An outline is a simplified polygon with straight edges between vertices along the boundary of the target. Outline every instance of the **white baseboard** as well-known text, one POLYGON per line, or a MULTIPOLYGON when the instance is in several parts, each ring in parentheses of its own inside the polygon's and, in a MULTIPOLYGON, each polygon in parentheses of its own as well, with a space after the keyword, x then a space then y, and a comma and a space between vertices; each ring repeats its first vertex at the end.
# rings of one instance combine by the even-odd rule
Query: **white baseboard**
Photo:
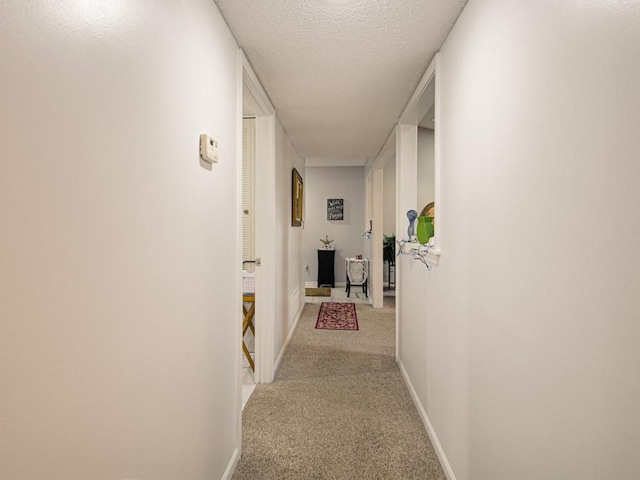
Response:
MULTIPOLYGON (((305 282, 305 288, 318 288, 318 283, 316 282, 305 282)), ((346 281, 344 282, 335 282, 335 287, 346 287, 346 281)))
POLYGON ((273 377, 275 379, 279 369, 283 356, 290 341, 294 333, 301 316, 304 306, 304 302, 300 307, 297 313, 281 350, 275 362, 273 372, 274 372, 273 377))
POLYGON ((304 294, 303 296, 301 285, 298 285, 293 293, 290 297, 289 311, 290 321, 289 325, 292 325, 298 312, 302 307, 304 303, 304 294))
POLYGON ((237 447, 233 453, 233 454, 223 475, 221 480, 231 480, 232 477, 240 457, 240 451, 237 447))
POLYGON ((407 372, 400 358, 396 356, 396 361, 415 405, 426 429, 429 437, 435 450, 445 474, 448 480, 457 480, 452 468, 448 460, 432 424, 414 388, 407 372))

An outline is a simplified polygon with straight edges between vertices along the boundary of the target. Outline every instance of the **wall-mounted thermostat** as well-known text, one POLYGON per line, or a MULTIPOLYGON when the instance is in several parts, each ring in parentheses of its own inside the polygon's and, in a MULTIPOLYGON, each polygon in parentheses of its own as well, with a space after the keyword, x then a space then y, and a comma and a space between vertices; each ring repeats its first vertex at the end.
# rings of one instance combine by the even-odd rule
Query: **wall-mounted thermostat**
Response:
POLYGON ((218 163, 219 154, 218 141, 212 137, 206 134, 200 134, 200 155, 202 158, 204 160, 211 163, 218 163))

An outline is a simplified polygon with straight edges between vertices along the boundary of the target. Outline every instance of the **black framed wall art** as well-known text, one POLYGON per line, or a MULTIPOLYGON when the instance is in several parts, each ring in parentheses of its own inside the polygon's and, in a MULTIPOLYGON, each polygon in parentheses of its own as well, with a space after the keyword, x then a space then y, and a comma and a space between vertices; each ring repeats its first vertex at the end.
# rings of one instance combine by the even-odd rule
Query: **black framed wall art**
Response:
POLYGON ((340 220, 344 220, 344 199, 327 199, 327 220, 331 221, 340 220))

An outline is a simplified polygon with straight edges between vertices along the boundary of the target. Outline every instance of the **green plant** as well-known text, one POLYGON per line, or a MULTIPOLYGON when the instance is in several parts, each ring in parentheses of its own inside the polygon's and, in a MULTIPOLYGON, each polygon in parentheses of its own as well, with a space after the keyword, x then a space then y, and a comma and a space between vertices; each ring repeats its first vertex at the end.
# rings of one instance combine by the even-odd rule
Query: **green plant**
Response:
POLYGON ((396 239, 395 235, 388 236, 383 234, 383 261, 391 263, 395 263, 395 253, 396 239))

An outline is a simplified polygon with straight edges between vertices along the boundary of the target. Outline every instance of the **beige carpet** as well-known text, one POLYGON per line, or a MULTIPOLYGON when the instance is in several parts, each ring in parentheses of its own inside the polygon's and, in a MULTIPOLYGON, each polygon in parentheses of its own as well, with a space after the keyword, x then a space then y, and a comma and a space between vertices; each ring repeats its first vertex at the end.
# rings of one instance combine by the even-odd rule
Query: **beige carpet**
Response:
POLYGON ((322 287, 318 288, 305 288, 305 296, 311 297, 315 296, 316 297, 330 297, 332 293, 332 292, 330 287, 322 287))
POLYGON ((276 381, 269 385, 258 385, 243 412, 243 453, 234 475, 233 480, 344 480, 349 479, 378 480, 446 480, 443 472, 394 360, 395 329, 394 298, 385 298, 385 308, 376 310, 367 305, 357 304, 357 313, 360 325, 360 331, 314 330, 319 304, 306 304, 297 329, 286 352, 276 381))

